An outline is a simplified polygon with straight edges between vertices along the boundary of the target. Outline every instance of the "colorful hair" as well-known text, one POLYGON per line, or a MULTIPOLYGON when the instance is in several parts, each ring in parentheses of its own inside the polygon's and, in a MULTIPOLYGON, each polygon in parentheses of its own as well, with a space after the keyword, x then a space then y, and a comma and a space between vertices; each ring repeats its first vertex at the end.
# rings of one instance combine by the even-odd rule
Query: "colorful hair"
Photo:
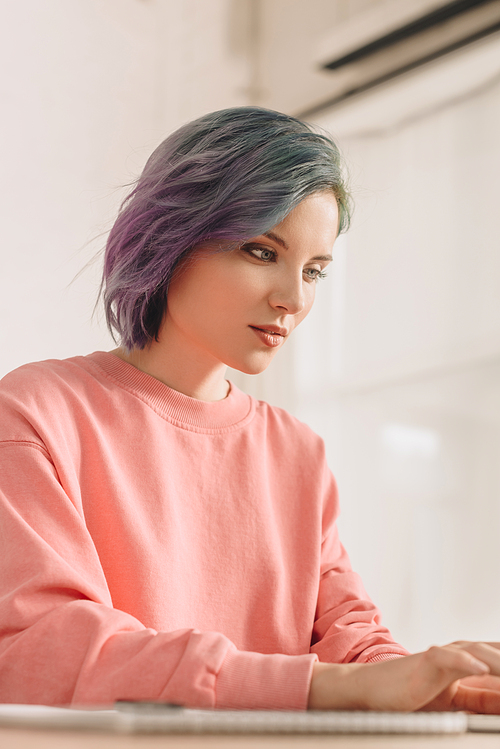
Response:
POLYGON ((103 294, 107 323, 112 334, 117 331, 126 350, 142 348, 158 335, 166 306, 168 287, 175 266, 200 244, 211 240, 226 249, 267 231, 280 222, 302 200, 315 192, 331 190, 337 198, 340 216, 339 232, 348 228, 350 202, 344 181, 339 150, 328 136, 314 132, 310 126, 285 114, 254 107, 241 107, 223 110, 206 115, 181 127, 160 144, 148 160, 133 190, 125 200, 107 241, 101 290, 103 294))

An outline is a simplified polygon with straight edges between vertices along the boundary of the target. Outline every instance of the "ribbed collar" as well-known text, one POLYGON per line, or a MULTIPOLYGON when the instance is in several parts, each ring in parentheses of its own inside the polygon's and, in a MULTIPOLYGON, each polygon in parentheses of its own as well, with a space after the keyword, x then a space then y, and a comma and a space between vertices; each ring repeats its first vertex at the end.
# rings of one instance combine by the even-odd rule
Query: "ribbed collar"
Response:
POLYGON ((255 407, 253 399, 244 393, 231 382, 228 396, 221 401, 207 402, 192 398, 169 387, 155 378, 145 373, 111 353, 98 351, 84 357, 104 371, 105 374, 119 385, 151 406, 157 413, 178 426, 192 431, 213 432, 231 431, 236 428, 240 428, 253 418, 255 407))

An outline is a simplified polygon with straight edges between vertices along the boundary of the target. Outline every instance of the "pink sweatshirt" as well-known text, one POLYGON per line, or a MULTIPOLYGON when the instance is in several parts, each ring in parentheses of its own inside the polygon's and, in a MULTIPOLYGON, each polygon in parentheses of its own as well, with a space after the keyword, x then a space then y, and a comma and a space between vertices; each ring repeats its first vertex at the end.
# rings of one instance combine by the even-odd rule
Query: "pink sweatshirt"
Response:
POLYGON ((6 376, 0 384, 0 531, 2 538, 0 585, 0 701, 53 704, 103 704, 119 699, 159 700, 200 707, 305 709, 314 661, 365 662, 406 654, 385 629, 339 541, 335 524, 338 508, 336 485, 326 464, 322 439, 286 412, 253 399, 232 386, 228 398, 211 404, 182 395, 109 353, 98 352, 88 356, 26 365, 6 376))

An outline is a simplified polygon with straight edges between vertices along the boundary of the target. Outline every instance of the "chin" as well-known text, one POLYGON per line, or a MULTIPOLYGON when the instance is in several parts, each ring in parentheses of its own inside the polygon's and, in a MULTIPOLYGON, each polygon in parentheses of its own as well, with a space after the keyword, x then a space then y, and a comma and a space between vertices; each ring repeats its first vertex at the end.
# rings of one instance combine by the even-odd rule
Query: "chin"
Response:
POLYGON ((265 371, 272 361, 272 357, 266 361, 247 363, 238 363, 230 364, 231 368, 239 371, 245 374, 252 375, 256 375, 261 373, 265 371))

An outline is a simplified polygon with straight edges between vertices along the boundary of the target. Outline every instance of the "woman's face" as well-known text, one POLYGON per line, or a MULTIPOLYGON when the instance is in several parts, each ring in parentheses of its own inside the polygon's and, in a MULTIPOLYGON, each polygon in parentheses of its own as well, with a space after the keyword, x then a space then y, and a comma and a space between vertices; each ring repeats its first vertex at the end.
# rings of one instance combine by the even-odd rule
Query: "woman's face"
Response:
POLYGON ((322 191, 306 198, 279 224, 266 234, 253 238, 236 250, 216 253, 205 248, 195 250, 190 259, 172 280, 168 292, 167 310, 160 334, 160 340, 165 339, 179 348, 211 366, 220 363, 249 374, 256 374, 264 370, 296 326, 306 317, 314 301, 316 283, 331 259, 331 253, 338 229, 338 208, 334 194, 322 191))

